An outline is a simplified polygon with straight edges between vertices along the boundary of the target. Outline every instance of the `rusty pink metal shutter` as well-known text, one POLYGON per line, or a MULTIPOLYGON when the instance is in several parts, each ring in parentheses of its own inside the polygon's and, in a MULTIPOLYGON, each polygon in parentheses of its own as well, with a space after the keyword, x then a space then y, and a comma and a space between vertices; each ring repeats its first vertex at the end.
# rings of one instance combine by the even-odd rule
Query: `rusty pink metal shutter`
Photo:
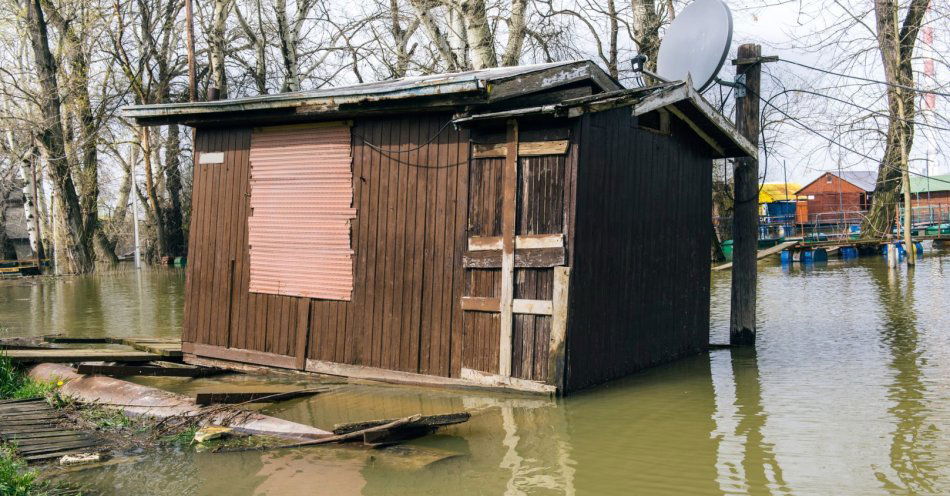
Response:
POLYGON ((250 149, 252 214, 249 218, 250 274, 250 292, 350 301, 353 284, 350 226, 354 218, 350 129, 348 125, 335 123, 331 125, 278 126, 253 130, 250 149))

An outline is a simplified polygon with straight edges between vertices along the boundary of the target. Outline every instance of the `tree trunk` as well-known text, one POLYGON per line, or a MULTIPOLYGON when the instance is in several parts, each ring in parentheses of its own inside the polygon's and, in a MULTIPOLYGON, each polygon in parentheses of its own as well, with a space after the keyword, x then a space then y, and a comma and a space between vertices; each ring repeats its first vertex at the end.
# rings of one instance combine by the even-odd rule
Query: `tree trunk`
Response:
POLYGON ((65 135, 62 123, 61 105, 55 62, 49 47, 48 31, 40 0, 26 0, 27 4, 25 9, 28 32, 33 51, 38 83, 41 91, 37 102, 43 119, 38 126, 38 139, 46 151, 49 175, 58 193, 60 210, 57 212, 66 228, 68 245, 64 251, 75 271, 81 273, 91 272, 94 268, 94 262, 91 232, 86 229, 83 209, 72 178, 65 145, 65 135))
POLYGON ((299 91, 300 87, 299 72, 297 54, 297 45, 298 41, 294 35, 290 20, 287 14, 287 7, 286 0, 276 0, 275 5, 275 10, 281 54, 283 64, 285 72, 284 83, 281 92, 294 91, 299 91))
POLYGON ((632 0, 634 38, 640 54, 648 56, 647 69, 655 72, 656 66, 656 61, 660 44, 659 31, 661 22, 657 13, 654 0, 632 0))
POLYGON ((490 29, 485 2, 484 0, 461 0, 460 5, 466 28, 466 34, 471 56, 471 64, 474 69, 497 67, 497 58, 495 52, 492 33, 490 29))
POLYGON ((517 66, 521 56, 527 29, 525 19, 527 4, 527 0, 513 0, 511 4, 511 13, 508 22, 508 38, 505 52, 502 58, 502 66, 517 66))
MULTIPOLYGON (((891 232, 903 180, 903 168, 907 167, 909 152, 912 148, 914 133, 913 123, 916 92, 894 86, 888 86, 887 93, 889 121, 884 155, 879 166, 876 188, 872 200, 872 205, 862 226, 862 235, 867 238, 879 237, 891 232)), ((875 0, 875 10, 878 44, 884 68, 886 81, 892 85, 914 86, 912 59, 918 33, 930 0, 912 0, 902 23, 899 18, 899 2, 895 0, 875 0)))
POLYGON ((210 65, 212 86, 218 90, 218 98, 222 99, 227 98, 228 93, 226 83, 225 52, 225 45, 226 23, 231 2, 230 0, 214 0, 212 16, 212 24, 210 44, 210 65))
POLYGON ((429 10, 434 6, 428 0, 409 0, 414 9, 417 17, 431 42, 435 45, 446 66, 447 70, 453 72, 460 70, 459 62, 450 44, 448 37, 444 36, 435 21, 429 13, 429 10))
POLYGON ((157 252, 158 256, 162 256, 166 255, 168 251, 168 247, 164 222, 163 210, 158 198, 154 180, 152 162, 152 144, 148 127, 142 127, 142 134, 141 141, 143 148, 144 176, 145 174, 147 203, 149 213, 155 227, 156 234, 157 252))
POLYGON ((165 255, 175 257, 184 255, 186 242, 183 230, 181 195, 182 188, 180 166, 180 142, 179 127, 176 123, 168 126, 168 135, 165 156, 166 163, 164 168, 166 185, 169 199, 168 208, 164 209, 165 214, 164 225, 166 231, 167 251, 165 255))

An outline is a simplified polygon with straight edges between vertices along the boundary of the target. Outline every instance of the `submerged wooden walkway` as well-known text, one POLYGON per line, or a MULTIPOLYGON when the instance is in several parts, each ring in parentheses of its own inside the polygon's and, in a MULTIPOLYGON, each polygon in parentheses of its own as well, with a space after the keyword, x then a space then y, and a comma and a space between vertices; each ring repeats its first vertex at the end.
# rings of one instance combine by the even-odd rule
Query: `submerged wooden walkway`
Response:
POLYGON ((16 454, 28 463, 35 463, 54 460, 69 454, 96 452, 103 451, 103 441, 90 433, 61 428, 60 424, 66 419, 65 415, 49 406, 45 399, 39 398, 0 401, 0 441, 13 447, 16 454))
POLYGON ((110 344, 126 346, 132 349, 108 348, 53 348, 31 349, 11 349, 3 351, 12 361, 23 363, 66 363, 95 361, 124 362, 128 363, 158 361, 179 361, 182 355, 180 340, 159 338, 72 338, 56 336, 44 337, 45 342, 59 344, 110 344))

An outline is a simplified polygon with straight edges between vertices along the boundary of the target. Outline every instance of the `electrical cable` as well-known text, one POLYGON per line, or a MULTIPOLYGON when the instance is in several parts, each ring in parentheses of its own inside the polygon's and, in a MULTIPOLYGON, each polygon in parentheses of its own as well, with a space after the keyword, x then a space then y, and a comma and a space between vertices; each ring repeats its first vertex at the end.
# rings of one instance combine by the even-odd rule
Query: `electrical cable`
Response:
POLYGON ((812 66, 802 63, 786 59, 778 59, 781 61, 805 68, 828 74, 872 83, 881 84, 897 88, 904 89, 924 94, 932 94, 946 97, 950 97, 950 93, 930 90, 926 90, 915 88, 911 86, 904 85, 868 78, 840 73, 812 66))
MULTIPOLYGON (((766 99, 751 89, 744 85, 745 89, 763 102, 800 126, 804 129, 838 147, 874 162, 880 162, 880 160, 865 154, 824 135, 806 124, 799 119, 789 114, 780 108, 771 103, 771 99, 766 99)), ((950 181, 939 179, 912 171, 908 170, 909 173, 916 176, 928 178, 932 181, 935 181, 950 184, 950 181)), ((882 162, 882 165, 893 170, 900 170, 900 168, 882 162)))

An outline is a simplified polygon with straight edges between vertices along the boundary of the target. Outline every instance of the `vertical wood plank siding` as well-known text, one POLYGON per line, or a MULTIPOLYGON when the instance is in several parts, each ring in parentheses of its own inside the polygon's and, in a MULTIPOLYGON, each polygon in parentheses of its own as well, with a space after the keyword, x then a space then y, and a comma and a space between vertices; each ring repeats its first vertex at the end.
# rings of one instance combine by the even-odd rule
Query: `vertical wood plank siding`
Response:
POLYGON ((567 341, 567 391, 576 390, 708 348, 709 298, 709 275, 711 160, 697 153, 702 147, 680 121, 674 123, 671 137, 638 129, 628 108, 585 115, 581 123, 580 138, 581 146, 576 198, 576 236, 574 242, 567 341))
POLYGON ((309 324, 299 326, 301 297, 249 293, 247 230, 249 182, 248 160, 250 128, 199 129, 196 145, 197 153, 225 151, 225 164, 196 164, 193 200, 193 221, 183 341, 291 356, 306 352, 306 358, 445 376, 458 376, 462 361, 462 321, 460 300, 465 283, 461 260, 467 241, 466 224, 469 172, 469 139, 466 131, 457 131, 449 123, 450 115, 414 115, 410 117, 361 119, 352 126, 353 205, 357 212, 351 228, 354 268, 352 298, 350 302, 309 299, 309 324), (298 328, 309 329, 305 350, 298 350, 298 328))

